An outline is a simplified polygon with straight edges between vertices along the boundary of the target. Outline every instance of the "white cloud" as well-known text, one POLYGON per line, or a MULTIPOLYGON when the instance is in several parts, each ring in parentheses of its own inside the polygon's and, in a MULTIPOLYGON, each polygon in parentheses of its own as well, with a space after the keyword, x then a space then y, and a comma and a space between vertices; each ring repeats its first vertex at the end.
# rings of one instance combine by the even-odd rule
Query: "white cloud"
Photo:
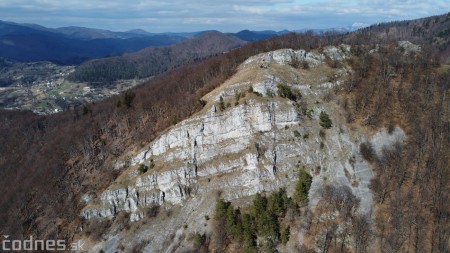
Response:
POLYGON ((235 5, 234 4, 233 9, 238 12, 243 12, 249 14, 254 14, 261 15, 269 13, 271 10, 268 8, 259 7, 255 6, 249 6, 235 5))
POLYGON ((63 0, 0 0, 0 18, 6 20, 20 22, 36 23, 52 27, 74 25, 103 28, 114 30, 125 30, 139 27, 152 31, 187 31, 213 29, 217 29, 225 31, 237 31, 241 29, 276 29, 325 28, 350 25, 356 22, 372 24, 385 21, 410 19, 439 14, 450 10, 450 1, 436 0, 331 0, 314 1, 310 0, 230 0, 226 1, 188 0, 169 0, 165 1, 143 0, 63 0))
POLYGON ((370 24, 358 22, 356 22, 352 24, 352 28, 357 29, 366 27, 370 26, 370 24))

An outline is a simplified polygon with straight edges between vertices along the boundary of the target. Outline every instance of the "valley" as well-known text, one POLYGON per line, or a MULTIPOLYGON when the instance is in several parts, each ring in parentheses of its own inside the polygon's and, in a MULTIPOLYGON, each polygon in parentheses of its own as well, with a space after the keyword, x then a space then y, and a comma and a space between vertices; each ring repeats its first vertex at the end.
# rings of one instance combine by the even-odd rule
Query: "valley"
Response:
MULTIPOLYGON (((189 38, 184 38, 173 45, 167 46, 152 46, 118 56, 105 57, 86 61, 79 65, 63 65, 48 61, 32 62, 22 62, 4 58, 0 58, 0 108, 11 110, 28 110, 40 114, 50 114, 60 112, 72 108, 99 101, 109 97, 116 96, 131 88, 144 83, 154 76, 186 64, 201 60, 230 50, 248 43, 233 36, 213 31, 195 34, 188 34, 189 38)), ((82 29, 80 34, 75 32, 70 36, 81 36, 83 31, 92 36, 113 36, 115 40, 118 35, 95 30, 82 29)), ((179 35, 152 35, 147 36, 159 36, 160 44, 172 44, 171 37, 179 35)), ((62 29, 67 32, 80 29, 62 29)))
POLYGON ((49 62, 21 63, 5 61, 0 71, 0 80, 3 80, 0 90, 0 108, 11 110, 29 110, 39 114, 50 114, 60 112, 69 108, 95 102, 118 94, 137 85, 144 83, 149 79, 135 80, 122 80, 113 82, 99 87, 91 86, 87 83, 73 83, 66 78, 75 71, 76 66, 62 66, 49 62))

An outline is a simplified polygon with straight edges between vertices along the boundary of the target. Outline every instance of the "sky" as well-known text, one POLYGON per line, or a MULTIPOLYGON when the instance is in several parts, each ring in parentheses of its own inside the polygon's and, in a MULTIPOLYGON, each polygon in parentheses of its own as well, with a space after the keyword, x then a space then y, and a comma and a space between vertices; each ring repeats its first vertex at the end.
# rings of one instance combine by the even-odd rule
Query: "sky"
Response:
POLYGON ((0 0, 0 20, 21 23, 33 23, 53 28, 68 26, 79 26, 104 29, 115 31, 125 31, 133 29, 143 29, 150 32, 189 32, 207 30, 218 30, 224 32, 237 32, 244 29, 255 30, 291 30, 335 28, 373 24, 390 21, 413 19, 446 13, 450 11, 450 0, 291 0, 167 0, 11 0, 0 0))

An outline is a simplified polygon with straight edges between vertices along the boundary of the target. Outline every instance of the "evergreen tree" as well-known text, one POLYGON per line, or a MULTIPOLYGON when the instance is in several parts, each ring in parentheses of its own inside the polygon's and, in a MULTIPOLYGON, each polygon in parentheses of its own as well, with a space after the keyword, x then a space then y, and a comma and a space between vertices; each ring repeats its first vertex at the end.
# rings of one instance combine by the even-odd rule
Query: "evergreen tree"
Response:
POLYGON ((222 112, 223 111, 227 108, 226 107, 222 96, 220 96, 219 101, 219 108, 222 112))
POLYGON ((287 245, 285 244, 289 241, 290 235, 290 228, 289 226, 287 227, 286 228, 282 230, 281 234, 280 238, 281 236, 281 241, 283 245, 287 245))
POLYGON ((329 116, 326 112, 322 111, 320 114, 320 125, 324 128, 328 129, 332 127, 332 121, 329 116))
POLYGON ((257 253, 256 234, 255 229, 253 225, 253 220, 249 213, 245 213, 242 218, 242 244, 245 252, 249 252, 247 253, 253 252, 257 253))
POLYGON ((225 228, 227 232, 228 235, 230 235, 235 238, 238 237, 238 233, 236 223, 236 213, 232 205, 229 205, 227 208, 226 212, 225 223, 225 228))
POLYGON ((130 108, 132 105, 132 103, 135 97, 135 93, 132 91, 127 91, 126 93, 125 91, 124 99, 124 103, 127 108, 130 108))
POLYGON ((218 220, 225 217, 227 212, 227 209, 230 204, 229 202, 225 202, 224 199, 221 198, 216 201, 215 216, 213 217, 217 220, 218 220))
POLYGON ((291 88, 284 84, 280 83, 278 84, 277 85, 277 93, 279 97, 290 99, 288 100, 297 101, 300 97, 301 99, 301 94, 297 91, 298 92, 293 92, 291 89, 291 88))
POLYGON ((253 204, 250 211, 252 216, 255 217, 266 211, 267 203, 267 198, 263 196, 259 193, 257 193, 254 200, 253 199, 253 204))
POLYGON ((297 203, 302 206, 307 205, 308 201, 308 195, 312 182, 312 176, 307 173, 304 167, 299 171, 299 177, 295 187, 294 198, 297 203))

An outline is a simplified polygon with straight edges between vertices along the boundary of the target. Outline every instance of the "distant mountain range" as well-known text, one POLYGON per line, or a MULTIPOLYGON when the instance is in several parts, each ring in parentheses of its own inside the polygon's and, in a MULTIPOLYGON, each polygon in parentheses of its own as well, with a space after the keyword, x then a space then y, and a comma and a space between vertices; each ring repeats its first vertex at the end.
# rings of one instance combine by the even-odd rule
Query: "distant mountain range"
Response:
POLYGON ((231 34, 234 35, 234 36, 246 41, 253 42, 261 40, 268 39, 272 37, 289 33, 289 31, 288 30, 284 30, 279 32, 273 31, 267 30, 269 31, 254 31, 244 30, 237 33, 231 34))
MULTIPOLYGON (((200 35, 208 31, 174 33, 169 32, 165 33, 151 33, 141 29, 130 30, 125 32, 115 32, 107 30, 81 27, 73 27, 49 28, 35 24, 21 24, 10 22, 0 21, 0 57, 6 58, 22 62, 51 61, 59 64, 68 65, 77 65, 85 61, 92 59, 100 58, 134 52, 148 47, 172 45, 193 37, 200 35)), ((278 31, 256 31, 244 30, 237 33, 229 33, 227 34, 248 42, 252 42, 271 38, 271 37, 285 34, 289 32, 288 30, 278 31)), ((341 29, 331 29, 334 31, 346 32, 351 31, 352 27, 341 29)), ((318 33, 328 30, 312 30, 318 33)))
POLYGON ((186 39, 184 37, 173 35, 160 35, 144 36, 139 34, 127 33, 117 33, 104 30, 74 27, 51 29, 36 25, 24 25, 0 21, 0 57, 26 62, 39 61, 50 61, 61 64, 78 64, 89 59, 122 54, 128 52, 133 52, 149 46, 157 46, 170 45, 186 39))

